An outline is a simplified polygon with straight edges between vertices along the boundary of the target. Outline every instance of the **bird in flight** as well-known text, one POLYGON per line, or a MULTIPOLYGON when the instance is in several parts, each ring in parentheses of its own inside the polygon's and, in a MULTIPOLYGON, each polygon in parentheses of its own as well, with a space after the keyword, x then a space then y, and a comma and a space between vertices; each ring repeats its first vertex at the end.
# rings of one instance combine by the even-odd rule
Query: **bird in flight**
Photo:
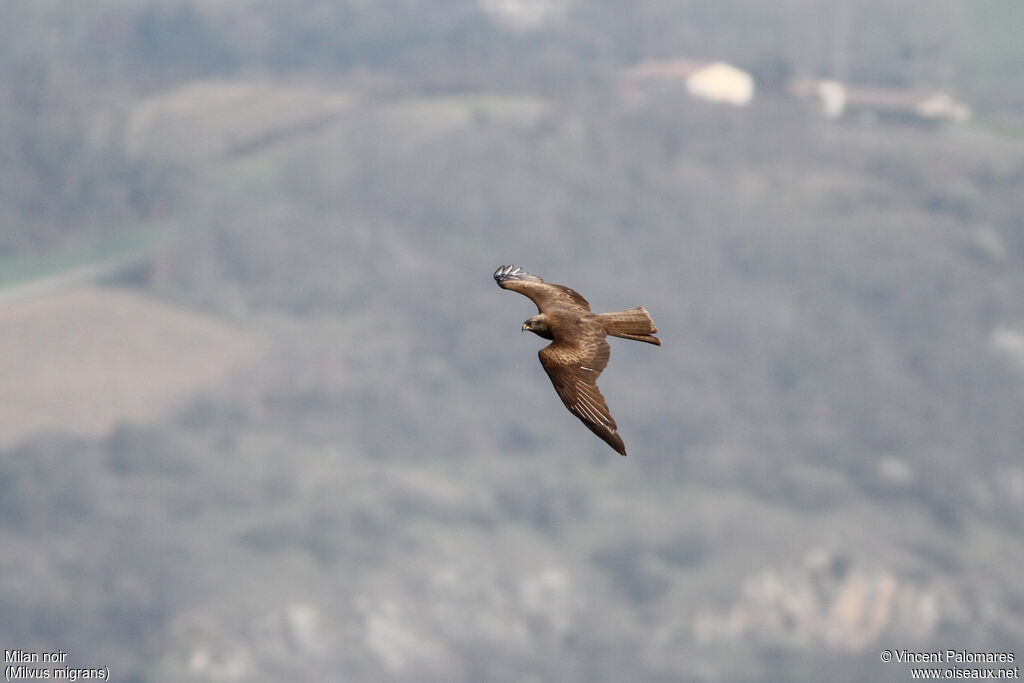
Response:
POLYGON ((577 417, 594 433, 622 455, 626 456, 625 447, 596 381, 610 359, 610 345, 606 339, 608 335, 640 341, 661 346, 661 340, 653 335, 658 331, 645 308, 639 307, 608 313, 594 314, 584 297, 569 287, 550 283, 513 265, 498 267, 493 276, 499 287, 518 292, 528 297, 537 305, 539 313, 524 322, 522 328, 553 342, 539 351, 540 362, 550 378, 558 395, 569 411, 577 417))

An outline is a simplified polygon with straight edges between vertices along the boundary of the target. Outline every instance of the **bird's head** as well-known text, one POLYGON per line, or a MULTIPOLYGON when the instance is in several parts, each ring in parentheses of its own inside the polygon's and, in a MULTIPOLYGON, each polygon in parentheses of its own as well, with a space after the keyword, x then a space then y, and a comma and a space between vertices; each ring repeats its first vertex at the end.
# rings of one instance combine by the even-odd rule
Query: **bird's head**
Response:
POLYGON ((538 314, 525 321, 522 326, 522 331, 530 331, 546 339, 553 339, 546 314, 538 314))

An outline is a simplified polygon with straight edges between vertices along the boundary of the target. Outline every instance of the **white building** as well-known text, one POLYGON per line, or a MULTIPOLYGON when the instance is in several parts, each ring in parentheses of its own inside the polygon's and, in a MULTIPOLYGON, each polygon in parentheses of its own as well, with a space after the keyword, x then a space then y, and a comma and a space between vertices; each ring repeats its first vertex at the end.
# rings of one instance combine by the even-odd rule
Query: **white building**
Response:
POLYGON ((648 96, 670 93, 681 90, 693 97, 716 103, 728 104, 734 106, 746 106, 752 101, 755 89, 752 76, 739 68, 723 62, 698 62, 682 59, 643 62, 628 70, 625 75, 625 85, 629 91, 648 96))

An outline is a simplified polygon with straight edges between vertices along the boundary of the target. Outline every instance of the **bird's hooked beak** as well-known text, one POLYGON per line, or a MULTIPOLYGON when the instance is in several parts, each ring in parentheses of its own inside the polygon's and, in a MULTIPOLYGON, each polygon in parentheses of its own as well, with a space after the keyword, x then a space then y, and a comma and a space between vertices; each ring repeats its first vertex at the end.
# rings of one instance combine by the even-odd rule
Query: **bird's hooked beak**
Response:
POLYGON ((528 322, 524 322, 521 328, 521 333, 527 331, 528 327, 528 322))

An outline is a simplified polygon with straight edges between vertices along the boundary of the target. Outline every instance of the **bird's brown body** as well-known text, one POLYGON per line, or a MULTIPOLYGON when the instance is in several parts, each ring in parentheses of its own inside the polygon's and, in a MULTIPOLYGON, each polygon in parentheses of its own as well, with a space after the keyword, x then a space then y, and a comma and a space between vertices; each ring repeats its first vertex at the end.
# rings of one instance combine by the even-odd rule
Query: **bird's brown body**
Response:
POLYGON ((626 455, 625 447, 596 382, 597 378, 607 365, 610 354, 610 346, 605 337, 609 335, 660 345, 662 341, 654 335, 658 331, 648 313, 642 306, 610 313, 594 314, 586 300, 576 291, 561 285, 551 284, 514 266, 502 266, 495 271, 494 278, 500 287, 521 293, 531 299, 537 305, 539 313, 526 321, 523 328, 553 342, 539 352, 540 361, 565 406, 592 431, 622 455, 626 455))

